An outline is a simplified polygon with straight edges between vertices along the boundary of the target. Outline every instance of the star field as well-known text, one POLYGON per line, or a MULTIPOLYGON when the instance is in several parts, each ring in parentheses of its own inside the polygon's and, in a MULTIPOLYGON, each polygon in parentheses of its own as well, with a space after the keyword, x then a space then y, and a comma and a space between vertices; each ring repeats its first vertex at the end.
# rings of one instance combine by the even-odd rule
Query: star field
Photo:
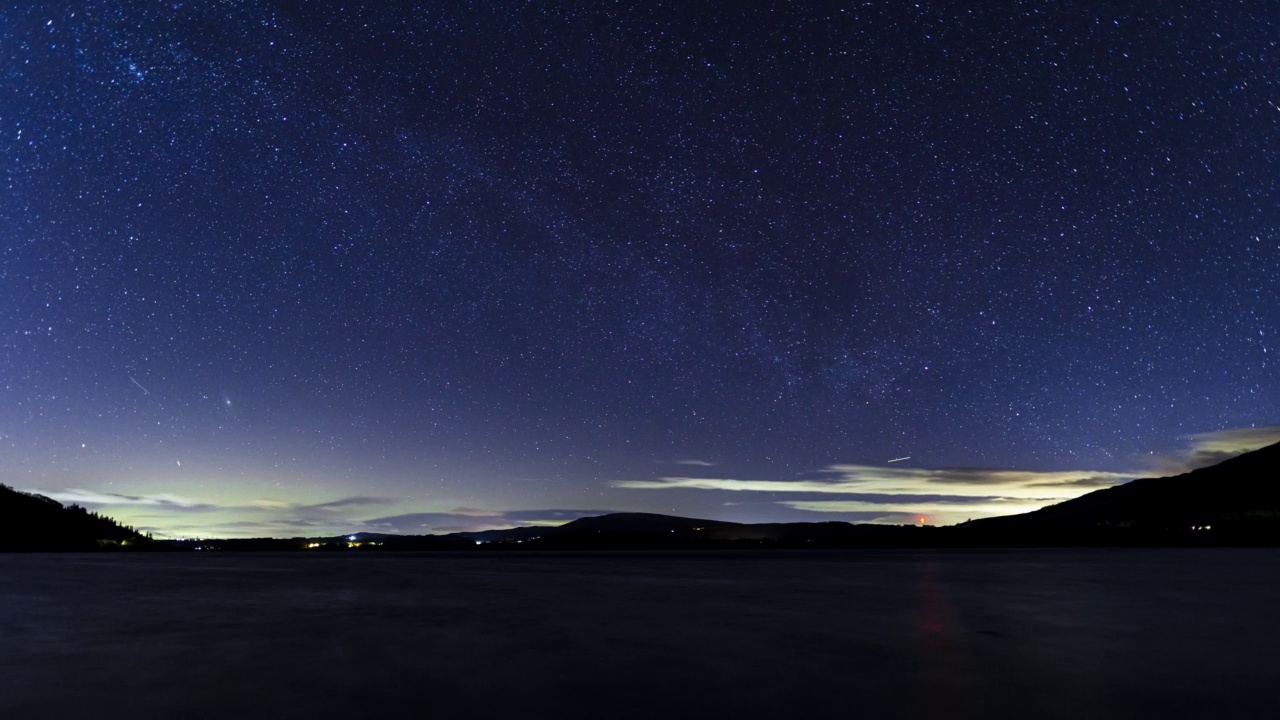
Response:
MULTIPOLYGON (((564 518, 591 511, 640 510, 741 520, 894 520, 929 508, 889 497, 911 487, 854 491, 870 470, 907 455, 913 468, 1010 468, 1112 482, 1231 433, 1280 425, 1280 18, 1273 3, 859 3, 690 5, 686 3, 395 3, 394 9, 341 3, 11 3, 0 24, 0 483, 92 505, 160 533, 276 534, 380 528, 407 531, 564 518), (812 486, 835 472, 848 499, 824 509, 812 486), (799 483, 751 492, 734 482, 799 483)), ((1024 494, 991 491, 974 502, 1035 501, 1024 494)))

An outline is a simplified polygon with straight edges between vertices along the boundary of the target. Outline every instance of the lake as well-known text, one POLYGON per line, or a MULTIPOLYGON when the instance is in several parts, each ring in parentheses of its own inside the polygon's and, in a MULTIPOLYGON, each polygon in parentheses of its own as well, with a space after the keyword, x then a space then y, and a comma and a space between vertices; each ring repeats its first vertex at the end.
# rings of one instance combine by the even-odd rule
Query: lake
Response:
POLYGON ((0 555, 0 718, 279 718, 428 717, 755 718, 901 717, 992 718, 1268 717, 1280 708, 1280 549, 1092 549, 1088 550, 609 553, 396 553, 0 555))

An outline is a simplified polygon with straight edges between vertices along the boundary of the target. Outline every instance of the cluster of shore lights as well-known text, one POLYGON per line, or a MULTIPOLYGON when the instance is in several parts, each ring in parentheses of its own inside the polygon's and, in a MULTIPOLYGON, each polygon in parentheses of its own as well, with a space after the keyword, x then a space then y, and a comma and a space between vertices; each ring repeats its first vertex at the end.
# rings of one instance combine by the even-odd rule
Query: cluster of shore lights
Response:
MULTIPOLYGON (((347 536, 346 547, 351 548, 358 548, 366 545, 371 546, 381 546, 382 542, 368 541, 360 541, 356 535, 347 536)), ((310 542, 305 545, 305 549, 316 549, 324 547, 330 543, 323 542, 310 542)), ((336 544, 341 547, 341 540, 336 544)))

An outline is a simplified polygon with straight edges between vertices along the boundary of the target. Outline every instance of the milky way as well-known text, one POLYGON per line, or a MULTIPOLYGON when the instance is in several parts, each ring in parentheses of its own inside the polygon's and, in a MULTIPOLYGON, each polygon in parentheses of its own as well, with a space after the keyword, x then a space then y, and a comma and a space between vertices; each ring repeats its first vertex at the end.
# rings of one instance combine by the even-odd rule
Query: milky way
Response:
POLYGON ((1169 463, 1223 437, 1271 439, 1280 420, 1280 14, 1275 3, 729 3, 713 8, 682 3, 424 3, 420 4, 267 3, 14 3, 0 14, 0 483, 94 506, 160 533, 286 534, 380 528, 405 531, 549 521, 607 510, 644 510, 740 520, 902 520, 936 505, 952 520, 1067 496, 1169 463), (984 476, 951 493, 945 468, 1012 468, 1066 480, 1036 499, 984 476), (912 474, 901 503, 873 488, 859 495, 848 467, 912 474), (847 497, 812 489, 831 482, 849 484, 847 497))

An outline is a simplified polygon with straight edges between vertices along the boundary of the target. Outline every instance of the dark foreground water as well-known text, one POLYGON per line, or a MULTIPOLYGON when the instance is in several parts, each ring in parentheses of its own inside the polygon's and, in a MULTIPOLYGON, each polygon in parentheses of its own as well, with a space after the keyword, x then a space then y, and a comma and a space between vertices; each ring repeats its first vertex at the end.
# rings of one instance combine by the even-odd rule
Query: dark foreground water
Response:
POLYGON ((1280 717, 1280 550, 939 551, 750 554, 426 555, 409 554, 261 555, 0 555, 0 718, 328 718, 389 717, 732 718, 935 717, 958 718, 1280 717))

